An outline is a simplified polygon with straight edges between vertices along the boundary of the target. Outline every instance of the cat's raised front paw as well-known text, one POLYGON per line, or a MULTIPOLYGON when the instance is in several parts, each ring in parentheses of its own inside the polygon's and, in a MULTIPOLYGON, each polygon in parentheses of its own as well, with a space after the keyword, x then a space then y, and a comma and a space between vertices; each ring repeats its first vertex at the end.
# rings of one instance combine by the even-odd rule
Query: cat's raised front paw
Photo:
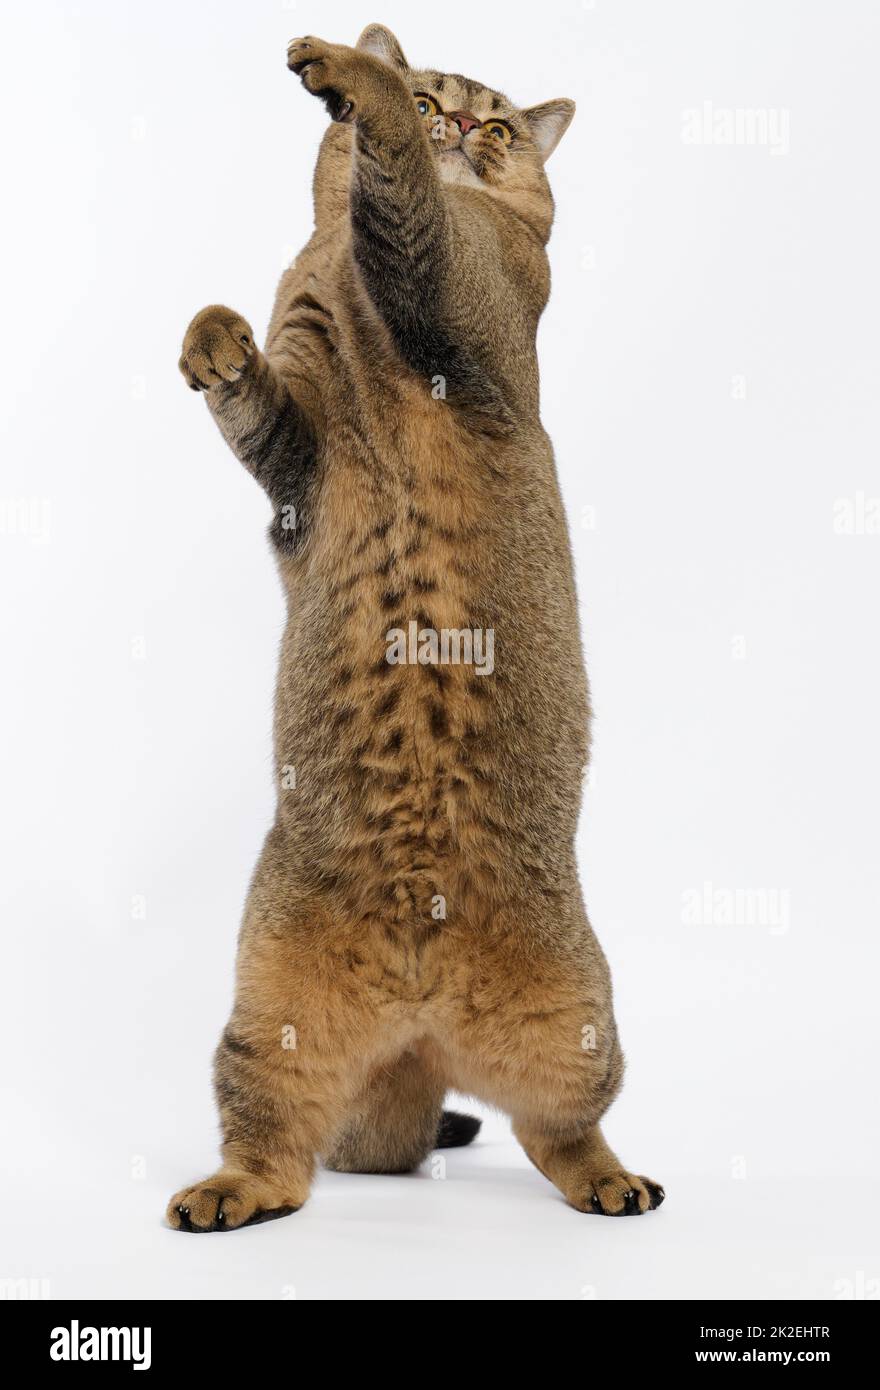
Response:
POLYGON ((311 35, 292 40, 288 46, 287 65, 302 81, 308 91, 323 98, 333 120, 344 122, 354 120, 357 94, 358 76, 365 64, 365 55, 347 46, 330 44, 311 35))
POLYGON ((197 391, 208 390, 225 382, 233 382, 239 379, 255 349, 253 334, 248 322, 232 310, 221 305, 213 305, 204 309, 192 320, 185 335, 179 369, 190 388, 197 391))

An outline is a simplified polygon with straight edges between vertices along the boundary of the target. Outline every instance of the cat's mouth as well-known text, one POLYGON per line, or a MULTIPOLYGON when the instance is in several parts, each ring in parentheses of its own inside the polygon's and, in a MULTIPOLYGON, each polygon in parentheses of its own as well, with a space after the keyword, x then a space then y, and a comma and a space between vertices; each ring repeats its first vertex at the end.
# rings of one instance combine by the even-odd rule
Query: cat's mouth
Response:
POLYGON ((462 146, 458 145, 453 147, 443 147, 438 150, 439 162, 439 171, 442 179, 451 183, 466 183, 481 185, 481 179, 478 171, 474 163, 462 146))

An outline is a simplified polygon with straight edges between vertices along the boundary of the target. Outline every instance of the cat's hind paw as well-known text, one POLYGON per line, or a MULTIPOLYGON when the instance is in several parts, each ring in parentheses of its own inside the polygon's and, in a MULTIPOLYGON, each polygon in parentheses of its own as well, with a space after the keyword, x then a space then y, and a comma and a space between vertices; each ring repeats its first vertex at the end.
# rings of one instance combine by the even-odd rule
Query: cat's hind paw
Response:
POLYGON ((170 1201, 166 1210, 166 1220, 173 1229, 193 1233, 224 1232, 290 1215, 299 1209, 297 1205, 282 1203, 279 1194, 269 1191, 266 1186, 246 1174, 220 1172, 213 1177, 181 1190, 170 1201))
POLYGON ((662 1187, 648 1178, 636 1176, 624 1171, 592 1179, 580 1209, 593 1214, 615 1216, 639 1215, 658 1208, 665 1199, 665 1192, 662 1187))

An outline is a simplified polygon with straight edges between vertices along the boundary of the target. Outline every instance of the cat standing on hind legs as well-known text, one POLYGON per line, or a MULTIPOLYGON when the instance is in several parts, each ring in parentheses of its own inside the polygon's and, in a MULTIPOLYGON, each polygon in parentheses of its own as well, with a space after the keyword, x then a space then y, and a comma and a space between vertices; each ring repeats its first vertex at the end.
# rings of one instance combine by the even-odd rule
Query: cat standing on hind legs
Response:
POLYGON ((314 175, 315 232, 282 279, 263 352, 244 317, 220 305, 203 310, 187 329, 180 366, 188 385, 201 392, 231 449, 266 491, 275 512, 270 534, 289 604, 275 701, 276 766, 294 767, 253 877, 240 936, 234 1009, 216 1053, 215 1081, 223 1135, 221 1170, 173 1196, 167 1220, 183 1231, 225 1230, 295 1211, 307 1198, 316 1163, 351 1172, 408 1171, 440 1143, 467 1143, 477 1123, 442 1111, 448 1087, 474 1094, 506 1110, 530 1159, 579 1211, 634 1215, 660 1205, 662 1188, 626 1170, 604 1142, 598 1123, 621 1085, 623 1063, 613 1017, 608 967, 584 912, 573 849, 590 720, 570 553, 550 442, 540 425, 535 332, 550 289, 546 249, 554 208, 543 165, 572 119, 573 102, 557 99, 523 110, 498 91, 456 74, 411 67, 390 31, 371 24, 353 49, 309 37, 291 42, 287 65, 332 114, 314 175))

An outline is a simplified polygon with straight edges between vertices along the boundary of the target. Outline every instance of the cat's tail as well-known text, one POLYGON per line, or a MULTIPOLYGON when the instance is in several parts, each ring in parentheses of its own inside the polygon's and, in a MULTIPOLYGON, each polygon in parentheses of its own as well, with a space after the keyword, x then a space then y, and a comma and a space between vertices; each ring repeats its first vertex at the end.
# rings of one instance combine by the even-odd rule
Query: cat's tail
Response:
POLYGON ((437 1148, 459 1147, 469 1144, 475 1138, 481 1127, 482 1121, 477 1118, 453 1111, 443 1111, 438 1128, 436 1144, 437 1148))

